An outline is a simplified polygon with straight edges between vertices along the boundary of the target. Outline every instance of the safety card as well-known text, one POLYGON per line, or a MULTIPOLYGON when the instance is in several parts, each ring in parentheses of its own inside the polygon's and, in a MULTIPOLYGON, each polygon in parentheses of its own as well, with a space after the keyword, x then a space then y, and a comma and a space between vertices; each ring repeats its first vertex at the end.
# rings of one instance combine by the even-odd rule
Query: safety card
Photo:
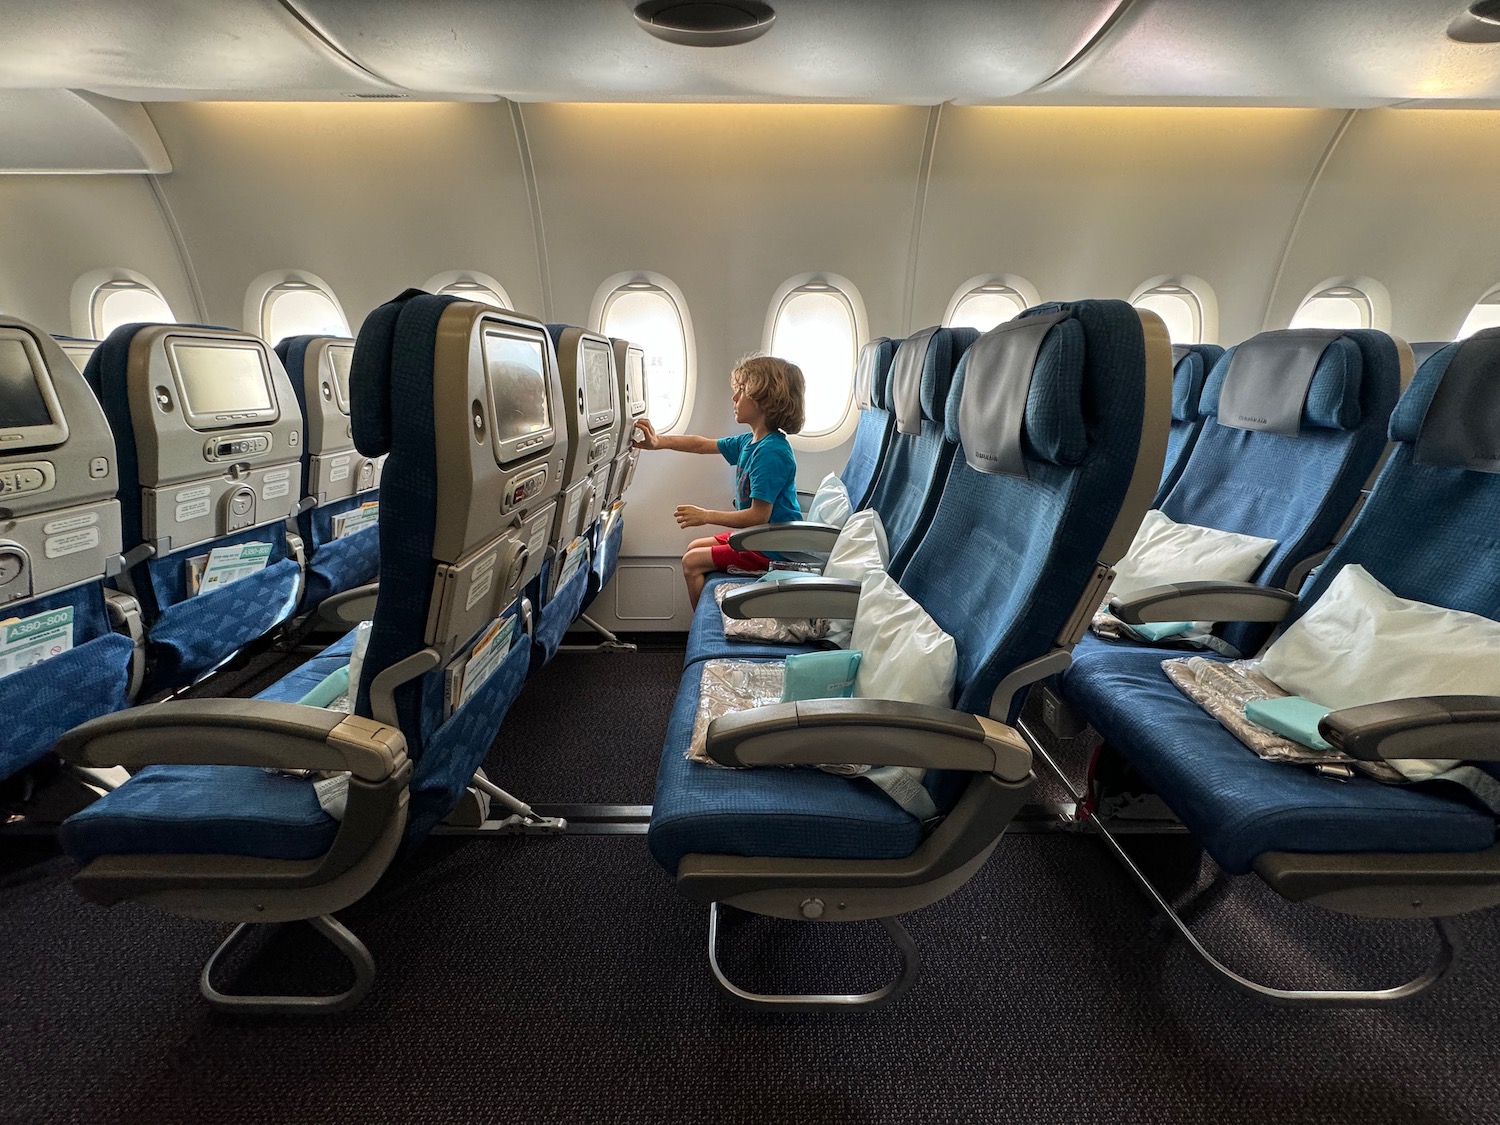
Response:
POLYGON ((364 529, 378 524, 379 514, 379 501, 371 501, 363 504, 357 508, 334 516, 332 520, 332 529, 334 538, 339 539, 364 529))
POLYGON ((207 556, 199 556, 188 561, 190 589, 196 585, 192 592, 196 594, 224 587, 235 581, 262 571, 268 563, 272 547, 270 543, 246 543, 230 546, 213 548, 207 556))
POLYGON ((70 606, 0 623, 0 677, 22 670, 70 650, 73 646, 73 628, 74 608, 70 606))
POLYGON ((510 651, 516 619, 514 615, 493 622, 481 633, 459 675, 456 695, 450 692, 453 711, 458 710, 493 673, 510 651))

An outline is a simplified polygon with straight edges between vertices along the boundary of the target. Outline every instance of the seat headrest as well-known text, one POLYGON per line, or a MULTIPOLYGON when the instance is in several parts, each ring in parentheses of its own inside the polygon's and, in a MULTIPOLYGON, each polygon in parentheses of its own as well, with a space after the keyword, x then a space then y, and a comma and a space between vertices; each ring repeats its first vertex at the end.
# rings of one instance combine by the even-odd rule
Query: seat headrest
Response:
POLYGON ((1418 463, 1500 473, 1500 328, 1491 328, 1444 347, 1427 359, 1393 412, 1390 427, 1390 440, 1415 444, 1413 459, 1418 463))
POLYGON ((1357 430, 1363 419, 1361 400, 1363 360, 1360 347, 1349 332, 1327 329, 1300 329, 1263 332, 1226 352, 1209 375, 1201 398, 1200 414, 1216 417, 1220 426, 1293 435, 1305 427, 1339 430, 1357 430))
POLYGON ((392 427, 390 375, 396 325, 402 307, 414 297, 427 295, 423 289, 410 288, 371 312, 364 321, 358 333, 350 370, 351 426, 355 447, 366 457, 380 456, 390 452, 392 427))
POLYGON ((1203 389, 1209 372, 1223 354, 1224 349, 1216 345, 1172 345, 1173 366, 1172 421, 1189 423, 1198 421, 1203 389))
POLYGON ((1084 330, 1070 310, 1051 304, 1028 311, 979 337, 964 355, 954 379, 946 412, 947 439, 961 444, 968 464, 978 472, 1026 477, 1025 457, 1060 465, 1077 465, 1088 452, 1088 437, 1081 402, 1085 359, 1084 330))
POLYGON ((878 337, 867 342, 860 350, 857 362, 854 383, 854 404, 856 409, 863 411, 871 408, 886 409, 885 400, 891 362, 898 344, 885 337, 878 337))
POLYGON ((915 333, 904 341, 897 350, 891 368, 889 383, 889 408, 896 414, 897 432, 917 436, 924 420, 942 425, 953 375, 959 358, 979 335, 974 329, 933 327, 915 333))
POLYGON ((561 337, 565 331, 576 326, 560 323, 549 323, 544 326, 553 343, 554 349, 561 349, 561 337))

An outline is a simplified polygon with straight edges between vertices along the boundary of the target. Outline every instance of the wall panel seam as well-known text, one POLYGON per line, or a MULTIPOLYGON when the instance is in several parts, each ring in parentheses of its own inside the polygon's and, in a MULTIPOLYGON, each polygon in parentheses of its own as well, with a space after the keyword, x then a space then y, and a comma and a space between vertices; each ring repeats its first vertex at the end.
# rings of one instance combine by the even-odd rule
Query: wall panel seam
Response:
POLYGON ((1260 323, 1262 331, 1268 330, 1270 313, 1274 305, 1296 238, 1314 192, 1339 143, 1360 111, 1350 108, 1335 128, 1318 162, 1313 170, 1294 214, 1278 263, 1267 292, 1260 323))
POLYGON ((916 285, 922 227, 925 216, 926 199, 944 102, 930 108, 916 180, 907 260, 901 334, 906 337, 912 331, 915 307, 916 285))
POLYGON ((520 102, 508 101, 521 164, 526 186, 534 236, 539 283, 541 290, 544 322, 554 322, 553 300, 539 187, 520 102))
MULTIPOLYGON (((146 179, 180 262, 195 306, 193 319, 199 323, 207 323, 210 319, 204 295, 183 233, 157 174, 147 173, 146 179)), ((160 131, 150 113, 150 107, 142 105, 159 137, 160 131)))

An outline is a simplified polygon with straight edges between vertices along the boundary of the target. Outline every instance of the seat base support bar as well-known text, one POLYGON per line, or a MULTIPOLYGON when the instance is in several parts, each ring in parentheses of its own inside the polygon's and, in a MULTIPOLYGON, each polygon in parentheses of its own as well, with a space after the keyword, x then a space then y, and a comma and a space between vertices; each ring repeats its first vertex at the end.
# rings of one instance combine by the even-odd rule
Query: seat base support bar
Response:
POLYGON ((219 1010, 239 1014, 270 1015, 326 1015, 344 1012, 356 1006, 370 989, 375 978, 375 963, 367 947, 350 931, 330 915, 307 919, 308 923, 328 940, 353 965, 355 982, 344 992, 327 996, 255 995, 232 995, 221 992, 212 984, 212 977, 222 958, 239 945, 258 924, 242 922, 223 942, 205 964, 200 979, 200 990, 210 1005, 219 1010))
POLYGON ((1136 881, 1186 940, 1195 955, 1224 980, 1269 1002, 1293 1006, 1324 1007, 1366 1007, 1387 1005, 1409 999, 1423 992, 1445 978, 1456 964, 1461 947, 1449 918, 1431 918, 1438 937, 1438 948, 1431 962, 1420 974, 1405 983, 1382 989, 1282 989, 1256 982, 1230 969, 1211 954, 1128 854, 1113 834, 1099 818, 1091 817, 1085 822, 1097 832, 1136 881))
POLYGON ((883 1006, 900 998, 916 980, 920 966, 920 957, 916 946, 907 930, 895 918, 885 917, 878 919, 900 952, 902 963, 901 971, 896 980, 873 992, 860 994, 758 994, 741 989, 726 977, 719 964, 718 953, 719 915, 720 903, 714 902, 709 906, 708 956, 710 967, 718 985, 738 1003, 756 1009, 786 1011, 816 1011, 839 1010, 857 1007, 871 1009, 883 1006))

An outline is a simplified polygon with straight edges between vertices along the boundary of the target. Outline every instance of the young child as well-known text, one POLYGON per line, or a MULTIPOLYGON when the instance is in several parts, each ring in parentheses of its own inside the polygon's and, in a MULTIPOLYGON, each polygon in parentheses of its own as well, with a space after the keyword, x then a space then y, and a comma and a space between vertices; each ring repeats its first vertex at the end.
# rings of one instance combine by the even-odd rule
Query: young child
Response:
MULTIPOLYGON (((750 427, 749 432, 716 439, 692 435, 660 435, 646 418, 638 422, 633 444, 640 449, 664 449, 703 454, 719 454, 736 467, 735 507, 732 511, 707 510, 688 504, 675 508, 675 521, 683 528, 712 524, 737 529, 802 519, 796 493, 796 464, 786 435, 798 433, 804 424, 804 378, 799 367, 779 358, 758 356, 744 359, 734 369, 731 380, 736 421, 750 427)), ((770 558, 761 552, 733 550, 728 544, 729 532, 693 540, 681 560, 690 601, 695 609, 709 573, 733 568, 748 573, 763 573, 769 568, 770 558)))

